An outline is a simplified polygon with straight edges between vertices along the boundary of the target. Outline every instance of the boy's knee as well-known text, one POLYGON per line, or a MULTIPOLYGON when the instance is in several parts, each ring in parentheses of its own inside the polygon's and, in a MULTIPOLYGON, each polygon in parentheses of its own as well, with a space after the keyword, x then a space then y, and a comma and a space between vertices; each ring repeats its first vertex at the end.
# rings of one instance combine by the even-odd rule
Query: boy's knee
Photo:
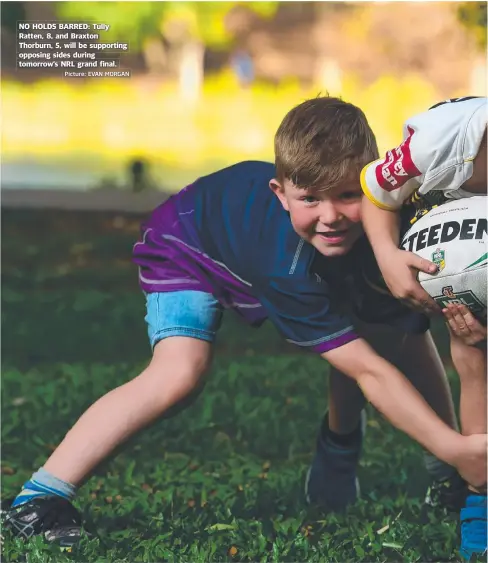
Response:
POLYGON ((175 382, 178 381, 180 390, 190 393, 202 385, 202 380, 208 372, 211 363, 205 359, 198 359, 182 360, 181 359, 174 371, 175 382))
POLYGON ((178 392, 182 397, 202 386, 202 380, 210 368, 211 362, 211 348, 209 343, 202 341, 186 339, 182 342, 175 340, 171 343, 169 338, 168 341, 162 341, 156 345, 152 359, 147 369, 158 382, 167 389, 171 388, 178 392))
POLYGON ((158 381, 160 385, 166 389, 178 390, 182 396, 193 391, 195 388, 199 387, 205 374, 207 373, 209 366, 206 362, 200 361, 192 362, 182 358, 176 363, 170 363, 163 365, 159 363, 152 363, 148 369, 152 372, 152 376, 158 381))

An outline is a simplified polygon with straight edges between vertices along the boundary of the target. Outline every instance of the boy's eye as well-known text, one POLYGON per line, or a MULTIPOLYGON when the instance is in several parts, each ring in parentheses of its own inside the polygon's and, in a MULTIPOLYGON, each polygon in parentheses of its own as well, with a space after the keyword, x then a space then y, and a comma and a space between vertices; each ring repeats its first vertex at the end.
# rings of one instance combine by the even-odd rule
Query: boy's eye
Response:
POLYGON ((318 201, 316 197, 312 196, 302 196, 301 199, 303 201, 306 203, 314 203, 317 201, 318 201))

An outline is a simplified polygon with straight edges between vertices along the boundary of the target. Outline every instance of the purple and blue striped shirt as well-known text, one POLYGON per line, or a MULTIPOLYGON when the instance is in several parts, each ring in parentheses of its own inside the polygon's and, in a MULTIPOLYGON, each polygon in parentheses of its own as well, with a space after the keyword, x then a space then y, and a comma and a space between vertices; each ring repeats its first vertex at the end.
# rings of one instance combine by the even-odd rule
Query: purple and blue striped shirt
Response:
POLYGON ((290 342, 320 354, 358 338, 349 315, 350 301, 344 281, 355 262, 347 257, 327 259, 295 233, 287 213, 269 187, 269 182, 275 175, 274 165, 265 162, 250 161, 240 163, 201 178, 160 205, 143 225, 141 240, 134 245, 133 260, 139 267, 139 281, 142 290, 148 293, 194 290, 212 293, 226 309, 232 309, 251 325, 258 326, 269 318, 290 342))

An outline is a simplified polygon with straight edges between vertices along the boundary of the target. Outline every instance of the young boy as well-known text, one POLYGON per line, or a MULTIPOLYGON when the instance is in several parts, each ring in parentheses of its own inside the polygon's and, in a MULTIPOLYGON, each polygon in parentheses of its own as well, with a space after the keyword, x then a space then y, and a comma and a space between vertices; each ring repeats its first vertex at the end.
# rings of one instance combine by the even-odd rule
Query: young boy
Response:
MULTIPOLYGON (((147 324, 153 355, 148 367, 135 379, 115 389, 94 403, 82 416, 41 469, 24 486, 6 517, 12 529, 25 537, 40 533, 67 546, 80 538, 81 522, 70 502, 79 483, 122 442, 152 422, 196 388, 210 365, 212 348, 224 309, 232 309, 255 327, 270 319, 290 342, 320 355, 332 365, 333 395, 328 421, 338 435, 355 435, 364 401, 360 392, 396 426, 474 483, 482 483, 486 472, 486 435, 464 437, 453 429, 455 423, 442 369, 426 333, 426 318, 410 311, 392 298, 370 290, 362 283, 360 264, 372 256, 360 222, 361 193, 358 171, 377 154, 376 142, 363 113, 353 105, 334 98, 319 98, 302 103, 286 115, 275 137, 276 166, 262 162, 243 162, 197 180, 157 208, 143 227, 142 239, 134 246, 134 260, 138 264, 140 284, 147 297, 147 324), (386 322, 392 317, 399 335, 394 344, 400 349, 404 333, 413 333, 403 352, 410 357, 410 367, 419 370, 416 383, 438 413, 439 417, 401 372, 375 352, 353 325, 355 310, 364 318, 356 326, 369 337, 369 321, 386 322), (419 342, 418 360, 424 354, 424 361, 414 365, 412 349, 419 342)), ((310 486, 318 496, 322 495, 323 476, 313 470, 310 486)))
MULTIPOLYGON (((385 158, 370 163, 361 173, 362 189, 367 196, 363 202, 363 223, 385 281, 392 294, 415 308, 439 312, 436 302, 422 289, 416 278, 418 270, 435 274, 436 266, 412 253, 399 249, 401 231, 399 210, 408 208, 409 203, 418 209, 413 222, 432 206, 453 198, 458 199, 487 193, 487 99, 480 97, 466 97, 451 100, 435 105, 429 110, 408 120, 404 126, 404 141, 398 148, 388 151, 385 158)), ((462 432, 467 435, 487 432, 486 330, 465 307, 452 306, 442 311, 446 318, 450 332, 452 360, 461 380, 461 396, 460 413, 462 432)), ((481 489, 470 483, 473 494, 466 499, 466 507, 461 512, 462 554, 469 558, 471 553, 482 553, 487 550, 486 481, 481 489)))

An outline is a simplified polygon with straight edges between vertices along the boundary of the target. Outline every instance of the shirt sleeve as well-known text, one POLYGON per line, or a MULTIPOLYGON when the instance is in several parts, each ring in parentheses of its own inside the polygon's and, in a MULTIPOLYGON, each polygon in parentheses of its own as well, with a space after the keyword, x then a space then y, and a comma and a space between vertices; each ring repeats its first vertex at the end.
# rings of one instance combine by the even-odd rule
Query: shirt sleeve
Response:
POLYGON ((374 204, 383 209, 392 210, 399 210, 405 201, 419 188, 422 182, 423 174, 421 162, 422 148, 422 135, 406 122, 404 129, 404 140, 399 146, 388 151, 383 159, 376 160, 363 168, 360 179, 363 192, 374 204))
POLYGON ((341 346, 358 338, 349 316, 341 312, 339 304, 334 302, 327 283, 321 280, 272 277, 261 290, 258 298, 267 312, 268 317, 285 337, 288 342, 317 353, 323 353, 341 346))

